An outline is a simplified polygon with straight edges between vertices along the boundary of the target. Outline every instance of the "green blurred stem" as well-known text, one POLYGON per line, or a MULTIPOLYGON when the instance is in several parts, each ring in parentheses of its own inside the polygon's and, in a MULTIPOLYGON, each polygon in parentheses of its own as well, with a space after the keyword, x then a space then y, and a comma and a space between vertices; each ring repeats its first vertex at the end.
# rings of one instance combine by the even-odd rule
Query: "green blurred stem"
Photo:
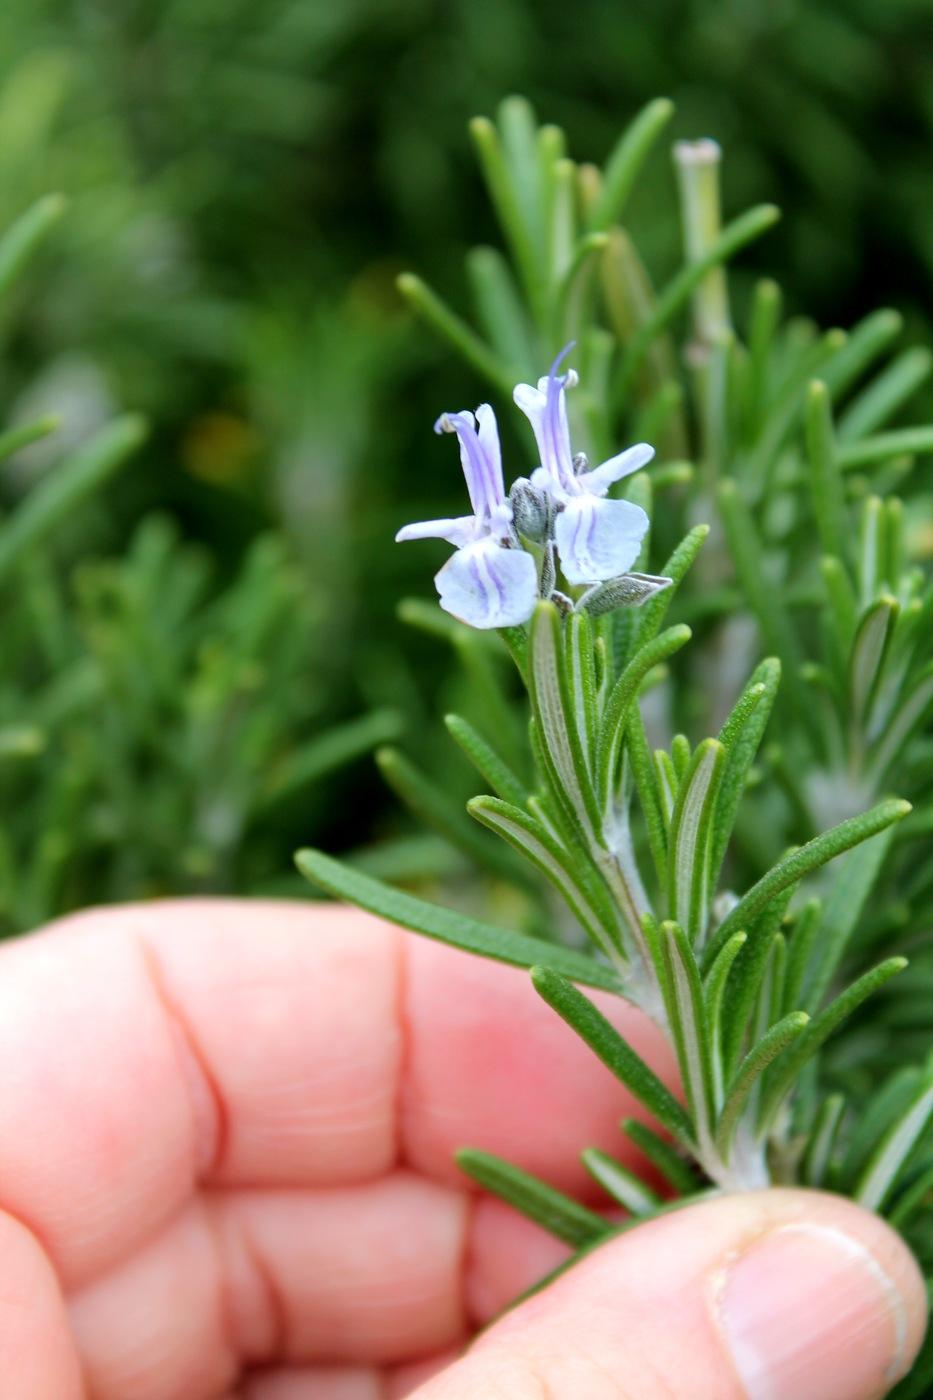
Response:
MULTIPOLYGON (((699 262, 717 242, 721 232, 721 215, 719 177, 721 150, 715 141, 704 139, 694 142, 677 142, 673 148, 682 212, 685 257, 688 265, 699 262)), ((711 347, 722 333, 731 329, 727 282, 724 267, 718 263, 709 268, 696 287, 692 297, 695 340, 697 347, 711 347)))

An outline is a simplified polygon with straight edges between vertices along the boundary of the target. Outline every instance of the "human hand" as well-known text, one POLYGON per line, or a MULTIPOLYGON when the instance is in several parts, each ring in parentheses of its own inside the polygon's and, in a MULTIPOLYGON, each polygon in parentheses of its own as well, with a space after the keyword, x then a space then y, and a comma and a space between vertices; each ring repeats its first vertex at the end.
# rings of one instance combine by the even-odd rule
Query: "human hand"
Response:
MULTIPOLYGON (((451 1162, 453 1149, 466 1143, 500 1153, 577 1195, 595 1197, 575 1154, 588 1143, 625 1155, 618 1118, 639 1112, 625 1091, 529 989, 525 975, 411 937, 353 911, 303 904, 192 900, 84 913, 0 951, 0 1391, 5 1400, 392 1400, 415 1391, 419 1400, 539 1400, 741 1400, 862 1400, 881 1395, 917 1352, 927 1313, 918 1269, 902 1243, 879 1219, 836 1197, 801 1191, 753 1192, 683 1209, 611 1241, 486 1331, 462 1359, 455 1359, 472 1332, 562 1259, 561 1247, 498 1202, 472 1193, 451 1162)), ((674 1076, 663 1040, 640 1013, 608 997, 599 1002, 660 1073, 674 1076)))

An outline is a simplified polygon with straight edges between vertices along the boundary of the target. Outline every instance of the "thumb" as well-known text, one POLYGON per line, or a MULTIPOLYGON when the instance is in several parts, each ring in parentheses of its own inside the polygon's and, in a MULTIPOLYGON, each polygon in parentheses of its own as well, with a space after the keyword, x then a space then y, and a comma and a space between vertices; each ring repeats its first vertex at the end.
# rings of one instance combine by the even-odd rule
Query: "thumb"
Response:
POLYGON ((774 1190, 718 1197, 653 1220, 606 1243, 485 1332, 465 1357, 417 1391, 413 1400, 459 1400, 506 1395, 511 1400, 624 1400, 668 1400, 875 1400, 907 1371, 921 1343, 926 1317, 925 1293, 918 1267, 903 1242, 883 1221, 842 1198, 809 1191, 774 1190))

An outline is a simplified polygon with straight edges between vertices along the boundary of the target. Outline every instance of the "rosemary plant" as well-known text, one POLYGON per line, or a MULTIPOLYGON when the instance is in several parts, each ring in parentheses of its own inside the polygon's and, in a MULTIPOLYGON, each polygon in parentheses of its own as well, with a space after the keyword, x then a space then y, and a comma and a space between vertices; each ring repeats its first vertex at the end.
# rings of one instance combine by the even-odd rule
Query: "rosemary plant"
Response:
MULTIPOLYGON (((468 838, 443 796, 404 755, 383 753, 382 770, 416 810, 526 894, 526 929, 509 930, 402 892, 314 850, 298 853, 299 868, 317 886, 435 939, 530 969, 534 989, 651 1111, 658 1127, 623 1126, 670 1187, 664 1198, 602 1152, 583 1151, 590 1173, 637 1221, 703 1191, 796 1182, 842 1190, 899 1225, 933 1274, 933 1057, 906 1062, 888 986, 907 966, 899 944, 913 937, 923 955, 933 870, 916 843, 929 829, 930 741, 922 727, 933 697, 929 639, 933 602, 910 496, 913 459, 933 449, 933 428, 889 426, 931 367, 927 352, 906 350, 877 368, 900 329, 897 315, 882 310, 847 334, 781 318, 779 288, 766 280, 753 291, 744 338, 736 331, 724 264, 779 217, 772 205, 753 209, 721 227, 716 144, 680 144, 674 152, 684 225, 685 264, 658 293, 621 218, 640 168, 672 112, 667 101, 652 102, 623 134, 604 171, 568 159, 561 130, 537 126, 526 102, 509 98, 495 123, 477 118, 471 130, 509 253, 480 247, 468 256, 479 332, 410 273, 399 284, 411 304, 498 393, 512 396, 533 427, 532 469, 506 491, 493 409, 442 415, 436 428, 457 434, 473 514, 403 527, 399 539, 442 537, 455 547, 435 579, 442 609, 476 629, 499 631, 528 697, 528 741, 485 644, 471 650, 487 669, 489 706, 480 724, 450 714, 446 726, 491 791, 469 802, 469 815, 507 842, 506 860, 468 838), (632 999, 663 1029, 675 1048, 684 1096, 675 1098, 579 988, 598 987, 632 999), (820 1053, 829 1038, 849 1026, 848 1069, 863 1072, 863 1093, 847 1101, 820 1053), (683 312, 691 321, 680 352, 673 336, 683 312), (873 1020, 865 1004, 876 997, 892 1014, 873 1020), (893 1075, 869 1074, 871 1056, 893 1075)), ((578 1248, 615 1228, 542 1182, 480 1151, 465 1149, 459 1161, 474 1178, 578 1248)), ((406 604, 407 617, 453 640, 463 629, 406 604)), ((929 1354, 898 1394, 922 1395, 929 1354)), ((928 1051, 930 1014, 921 1010, 921 1041, 928 1051)))

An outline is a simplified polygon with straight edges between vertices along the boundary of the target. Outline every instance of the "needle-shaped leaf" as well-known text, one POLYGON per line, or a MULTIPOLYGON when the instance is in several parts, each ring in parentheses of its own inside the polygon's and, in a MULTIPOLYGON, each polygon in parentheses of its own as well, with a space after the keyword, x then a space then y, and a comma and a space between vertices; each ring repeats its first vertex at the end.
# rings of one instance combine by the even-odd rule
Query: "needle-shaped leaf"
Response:
POLYGON ((722 775, 726 751, 716 739, 707 739, 697 747, 682 778, 670 825, 667 886, 669 910, 673 918, 682 924, 691 942, 704 938, 707 920, 709 859, 709 836, 719 783, 722 775))
POLYGON ((871 465, 906 454, 915 455, 925 455, 933 452, 933 425, 902 429, 880 434, 840 446, 838 459, 841 467, 847 469, 871 465))
POLYGON ((817 899, 810 899, 797 914, 789 938, 787 964, 785 974, 785 998, 784 1007, 786 1011, 804 1008, 811 1004, 804 997, 805 980, 809 972, 815 942, 822 918, 822 902, 817 899))
POLYGON ((920 673, 910 691, 886 723, 871 757, 869 767, 869 780, 876 785, 881 783, 887 770, 905 750, 908 738, 921 721, 933 701, 933 662, 920 673))
POLYGON ((593 627, 587 613, 573 613, 565 623, 565 668, 567 697, 572 707, 575 720, 575 732, 579 737, 584 759, 589 769, 595 751, 597 732, 596 688, 593 627))
POLYGON ((674 1147, 651 1128, 635 1119, 624 1119, 621 1125, 623 1131, 648 1160, 655 1166, 673 1189, 684 1195, 691 1195, 697 1188, 697 1177, 690 1164, 674 1147))
POLYGON ((890 1195, 901 1169, 933 1114, 933 1079, 926 1077, 905 1110, 892 1125, 876 1149, 855 1186, 854 1198, 868 1209, 879 1211, 890 1195))
POLYGON ((854 442, 882 426, 910 398, 929 375, 933 366, 933 356, 925 346, 916 346, 902 352, 874 378, 849 404, 840 418, 838 427, 839 439, 844 442, 854 442))
POLYGON ((59 427, 60 421, 56 415, 49 415, 32 422, 8 430, 0 434, 0 462, 25 447, 49 435, 59 427))
POLYGON ((907 960, 901 957, 894 957, 880 964, 858 979, 814 1018, 775 1070, 763 1097, 759 1118, 760 1131, 766 1131, 784 1100, 807 1063, 830 1035, 868 998, 907 965, 907 960))
POLYGON ((645 159, 662 130, 674 114, 674 105, 667 98, 658 98, 648 103, 625 129, 608 159, 603 176, 602 186, 588 221, 590 230, 603 230, 618 221, 624 205, 645 159))
POLYGON ((626 732, 627 738, 626 753, 644 819, 651 854, 659 886, 663 890, 666 881, 667 863, 667 822, 662 809, 657 777, 647 739, 640 708, 637 704, 630 707, 626 732))
POLYGON ((0 580, 5 580, 14 566, 124 464, 145 439, 147 427, 142 419, 128 414, 108 424, 47 473, 0 528, 0 580))
POLYGON ((455 1153, 457 1164, 475 1182, 566 1243, 578 1247, 590 1244, 610 1234, 613 1228, 608 1221, 524 1170, 487 1152, 466 1148, 455 1153))
POLYGON ((566 671, 561 621, 556 608, 551 603, 539 603, 531 622, 529 649, 529 689, 538 738, 549 781, 556 798, 564 803, 571 818, 576 817, 591 836, 599 830, 600 816, 585 754, 584 741, 577 728, 576 715, 566 671))
POLYGON ((775 658, 766 658, 755 670, 721 730, 719 737, 727 752, 713 815, 709 857, 709 890, 711 896, 715 893, 731 835, 750 770, 776 699, 781 673, 780 662, 775 658))
POLYGON ((814 1012, 821 1005, 845 954, 866 902, 884 865, 897 830, 896 826, 890 826, 841 858, 836 878, 826 898, 819 925, 819 938, 815 941, 807 966, 803 1006, 814 1012))
POLYGON ((807 1185, 817 1188, 829 1185, 836 1143, 845 1108, 845 1098, 840 1094, 831 1094, 821 1104, 813 1127, 810 1133, 801 1169, 802 1180, 807 1185))
POLYGON ((806 403, 805 432, 809 464, 808 476, 814 516, 824 552, 842 558, 848 554, 849 534, 844 490, 836 456, 835 436, 829 392, 824 382, 815 379, 809 386, 806 403))
POLYGON ((0 239, 0 297, 4 296, 44 238, 63 213, 66 202, 61 194, 51 194, 42 197, 22 214, 6 231, 0 239))
POLYGON ((721 1104, 724 1091, 724 1075, 722 1045, 722 1014, 726 985, 733 963, 748 939, 745 931, 738 931, 728 940, 719 953, 704 981, 704 992, 707 1019, 713 1061, 715 1100, 717 1106, 721 1104))
POLYGON ((662 1082, 621 1036, 590 1000, 568 981, 551 961, 549 965, 533 968, 532 981, 539 994, 576 1032, 610 1070, 654 1115, 661 1124, 689 1149, 694 1137, 690 1117, 662 1082))
POLYGON ((596 1148, 588 1148, 582 1152, 581 1157, 583 1164, 593 1177, 613 1199, 632 1215, 637 1216, 652 1214, 662 1203, 662 1198, 635 1174, 607 1154, 596 1148))
POLYGON ((661 570, 661 575, 671 579, 671 585, 645 603, 641 610, 635 641, 636 646, 640 647, 650 642, 658 635, 661 626, 679 585, 685 577, 709 533, 709 525, 700 524, 693 527, 675 549, 661 570))
POLYGON ((898 311, 888 308, 882 308, 864 317, 847 335, 844 343, 824 369, 823 376, 835 400, 877 359, 889 344, 900 333, 903 326, 903 318, 898 311))
POLYGON ((445 724, 449 732, 480 774, 499 796, 507 801, 522 806, 529 795, 520 780, 474 727, 464 718, 455 714, 447 714, 445 718, 445 724))
POLYGON ((476 863, 504 879, 528 885, 531 880, 526 869, 498 845, 489 841, 468 818, 464 805, 422 772, 398 749, 386 745, 376 752, 377 765, 386 782, 411 811, 426 825, 431 827, 476 863))
POLYGON ((887 1214, 887 1218, 893 1227, 903 1232, 919 1210, 928 1206, 933 1199, 933 1165, 923 1171, 901 1191, 898 1192, 896 1199, 887 1214))
POLYGON ((718 491, 718 499, 725 533, 737 574, 748 604, 756 616, 767 646, 780 657, 787 669, 786 683, 804 717, 810 714, 811 703, 801 688, 798 678, 801 656, 798 634, 784 600, 785 592, 780 581, 771 574, 759 530, 736 482, 728 479, 721 482, 718 491))
POLYGON ((317 850, 305 849, 297 853, 295 859, 299 870, 312 883, 337 898, 346 900, 388 921, 465 951, 526 969, 544 964, 585 985, 613 991, 620 991, 619 977, 611 968, 583 953, 477 920, 455 911, 439 907, 417 897, 391 887, 317 850))
POLYGON ((617 680, 605 703, 599 740, 596 770, 600 800, 605 805, 612 791, 630 707, 635 703, 641 684, 652 669, 680 649, 691 637, 691 630, 682 624, 670 628, 639 649, 617 680))
POLYGON ((497 798, 482 796, 470 800, 467 810, 474 818, 499 835, 537 867, 558 890, 576 917, 599 948, 611 958, 618 958, 623 943, 616 912, 605 887, 585 861, 574 860, 540 821, 522 809, 497 798))
POLYGON ((726 261, 748 243, 759 237, 777 222, 781 212, 773 205, 758 205, 729 223, 701 257, 685 265, 663 290, 651 315, 639 328, 626 348, 614 388, 616 401, 624 402, 637 372, 654 339, 678 313, 711 270, 726 261))
POLYGON ((717 1148, 723 1159, 728 1160, 736 1130, 753 1090, 766 1069, 804 1030, 811 1019, 805 1012, 792 1012, 772 1026, 748 1053, 737 1070, 726 1092, 724 1105, 716 1127, 715 1140, 717 1148))
POLYGON ((902 819, 911 809, 910 804, 900 799, 887 799, 866 812, 836 825, 777 862, 742 898, 719 927, 706 949, 704 965, 708 968, 731 935, 740 929, 749 928, 756 917, 776 895, 844 851, 857 845, 902 819))
POLYGON ((515 382, 515 374, 459 315, 455 312, 419 277, 406 271, 397 278, 398 291, 435 333, 450 344, 477 372, 489 381, 501 392, 510 394, 515 382))
POLYGON ((859 621, 852 649, 850 668, 850 691, 853 722, 860 728, 867 725, 873 698, 879 686, 886 656, 899 611, 898 601, 892 596, 884 595, 866 610, 859 621))
POLYGON ((666 970, 664 992, 668 1015, 686 1095, 701 1143, 712 1135, 715 1113, 715 1094, 712 1050, 701 979, 693 950, 680 924, 668 920, 660 928, 660 946, 666 970))
POLYGON ((774 1018, 769 1015, 772 979, 775 972, 779 972, 779 989, 783 991, 784 955, 783 939, 778 943, 778 933, 797 885, 789 885, 775 897, 749 927, 746 945, 737 959, 732 977, 727 984, 723 1005, 721 1043, 724 1072, 728 1075, 740 1058, 743 1046, 750 1037, 754 1040, 779 1013, 780 995, 774 997, 774 1018), (779 958, 780 969, 774 968, 779 958))

